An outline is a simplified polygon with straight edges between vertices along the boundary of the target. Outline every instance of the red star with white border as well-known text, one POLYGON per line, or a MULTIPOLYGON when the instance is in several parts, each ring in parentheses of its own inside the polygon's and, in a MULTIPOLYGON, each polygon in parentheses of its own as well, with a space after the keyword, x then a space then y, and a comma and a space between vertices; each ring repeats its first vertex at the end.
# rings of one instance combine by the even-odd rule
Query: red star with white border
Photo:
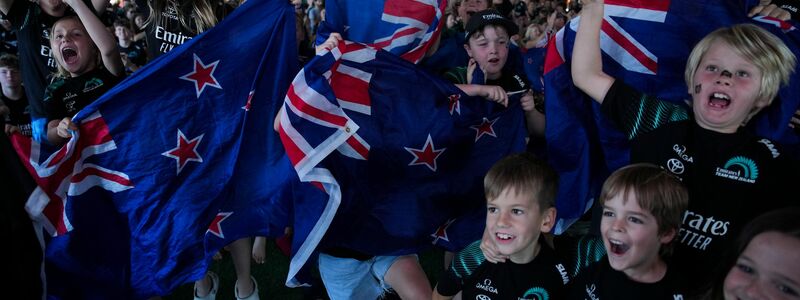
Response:
POLYGON ((219 60, 213 62, 207 65, 202 62, 198 56, 194 53, 194 62, 193 60, 194 67, 193 71, 179 78, 182 79, 196 83, 195 84, 196 94, 198 98, 207 86, 214 87, 220 89, 222 89, 213 74, 219 62, 219 60))
POLYGON ((436 149, 432 142, 431 136, 428 135, 425 145, 420 149, 416 149, 407 147, 403 147, 414 156, 414 160, 408 166, 419 165, 425 165, 430 169, 435 172, 437 168, 436 160, 447 148, 436 149))
POLYGON ((177 143, 176 147, 162 153, 164 156, 176 159, 176 163, 177 169, 176 174, 179 174, 189 161, 193 161, 202 163, 203 159, 197 151, 197 148, 204 135, 204 133, 190 140, 189 141, 179 128, 178 130, 177 135, 177 143))
POLYGON ((456 220, 454 219, 450 219, 442 225, 432 234, 430 236, 434 238, 433 242, 431 243, 436 244, 439 240, 443 240, 449 243, 449 239, 447 234, 447 230, 451 224, 456 220))
POLYGON ((220 223, 231 215, 232 215, 233 212, 219 212, 215 217, 214 219, 207 230, 207 233, 209 233, 213 234, 218 237, 224 239, 224 234, 221 226, 220 223))
POLYGON ((459 98, 460 100, 460 95, 458 94, 454 94, 449 96, 448 105, 449 103, 449 111, 452 116, 454 112, 456 112, 460 115, 460 103, 459 98))
POLYGON ((248 95, 247 101, 245 105, 245 106, 242 107, 243 110, 248 111, 251 109, 251 105, 253 96, 254 94, 254 90, 251 90, 248 95))
POLYGON ((482 136, 487 135, 494 137, 496 137, 496 135, 494 131, 493 126, 497 119, 491 120, 491 121, 484 117, 482 123, 478 125, 469 126, 471 127, 469 128, 476 130, 476 134, 475 141, 477 142, 482 136))

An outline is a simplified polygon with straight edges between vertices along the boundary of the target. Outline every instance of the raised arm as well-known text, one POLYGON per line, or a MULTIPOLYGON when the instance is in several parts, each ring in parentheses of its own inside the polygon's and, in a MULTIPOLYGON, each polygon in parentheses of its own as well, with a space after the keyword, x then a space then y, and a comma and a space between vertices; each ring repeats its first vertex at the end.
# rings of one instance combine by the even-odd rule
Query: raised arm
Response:
POLYGON ((0 0, 0 13, 1 11, 3 15, 8 15, 10 9, 15 0, 0 0))
POLYGON ((109 72, 117 76, 124 76, 124 67, 118 50, 116 41, 112 34, 107 30, 100 20, 82 0, 64 0, 65 3, 73 8, 82 22, 91 38, 97 46, 101 54, 102 60, 104 65, 109 72))
POLYGON ((605 96, 615 79, 603 72, 599 38, 603 17, 603 0, 590 0, 585 2, 580 15, 580 22, 575 41, 574 48, 572 55, 572 66, 571 71, 574 84, 580 89, 601 104, 605 96))
POLYGON ((108 0, 91 0, 92 5, 94 9, 97 14, 97 16, 102 16, 105 12, 106 8, 110 5, 110 1, 108 0))

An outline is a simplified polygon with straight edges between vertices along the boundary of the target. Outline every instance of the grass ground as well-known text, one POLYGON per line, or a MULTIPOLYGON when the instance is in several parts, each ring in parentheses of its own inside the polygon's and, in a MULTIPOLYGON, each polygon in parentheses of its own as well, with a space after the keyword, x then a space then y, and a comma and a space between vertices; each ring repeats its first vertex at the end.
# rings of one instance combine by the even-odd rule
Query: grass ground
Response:
MULTIPOLYGON (((302 300, 308 291, 300 288, 289 288, 284 285, 289 264, 289 258, 280 253, 273 242, 268 242, 267 247, 267 256, 266 263, 261 265, 252 264, 252 274, 258 282, 260 299, 302 300)), ((212 264, 210 270, 218 274, 220 278, 220 285, 216 300, 235 300, 234 293, 235 272, 229 253, 223 251, 224 255, 223 259, 212 264)), ((420 254, 420 262, 433 286, 436 279, 443 271, 443 250, 431 249, 420 254)), ((187 284, 180 287, 169 296, 163 298, 169 300, 179 300, 192 299, 193 284, 187 284)), ((320 287, 320 291, 324 296, 324 288, 320 287)))

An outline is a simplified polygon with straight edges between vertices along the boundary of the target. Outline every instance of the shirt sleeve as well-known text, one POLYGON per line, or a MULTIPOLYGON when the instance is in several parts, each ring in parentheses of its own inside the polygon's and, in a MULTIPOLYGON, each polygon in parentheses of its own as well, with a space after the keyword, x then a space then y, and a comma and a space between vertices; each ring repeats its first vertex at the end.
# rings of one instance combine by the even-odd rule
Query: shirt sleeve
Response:
POLYGON ((443 274, 437 284, 436 290, 440 295, 447 296, 453 296, 462 290, 464 280, 473 274, 473 272, 486 260, 480 249, 480 239, 466 247, 455 255, 448 270, 443 274))
POLYGON ((601 111, 615 124, 617 128, 625 133, 629 139, 633 139, 640 135, 654 130, 665 124, 689 119, 688 110, 683 106, 663 101, 651 96, 641 93, 620 80, 615 80, 606 95, 601 106, 601 111))

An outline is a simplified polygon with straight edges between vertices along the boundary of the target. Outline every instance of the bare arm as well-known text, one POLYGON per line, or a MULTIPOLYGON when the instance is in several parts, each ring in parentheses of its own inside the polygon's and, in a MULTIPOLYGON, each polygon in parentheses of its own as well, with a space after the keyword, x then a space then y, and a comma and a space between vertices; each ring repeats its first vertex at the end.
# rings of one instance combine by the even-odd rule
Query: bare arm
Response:
POLYGON ((0 0, 0 13, 1 11, 3 15, 8 15, 9 11, 15 0, 0 0))
POLYGON ((107 29, 97 16, 80 0, 64 0, 65 3, 73 8, 82 22, 91 38, 97 46, 101 54, 103 63, 107 70, 116 76, 120 76, 124 75, 124 67, 118 50, 116 41, 112 34, 107 29))
POLYGON ((574 84, 580 89, 601 104, 609 89, 615 80, 607 74, 602 71, 602 59, 600 49, 600 31, 603 19, 603 0, 596 1, 585 1, 580 17, 580 23, 576 37, 572 58, 572 67, 571 71, 574 84))
POLYGON ((101 16, 105 11, 110 2, 109 0, 92 0, 92 5, 94 9, 97 14, 97 16, 101 16))

